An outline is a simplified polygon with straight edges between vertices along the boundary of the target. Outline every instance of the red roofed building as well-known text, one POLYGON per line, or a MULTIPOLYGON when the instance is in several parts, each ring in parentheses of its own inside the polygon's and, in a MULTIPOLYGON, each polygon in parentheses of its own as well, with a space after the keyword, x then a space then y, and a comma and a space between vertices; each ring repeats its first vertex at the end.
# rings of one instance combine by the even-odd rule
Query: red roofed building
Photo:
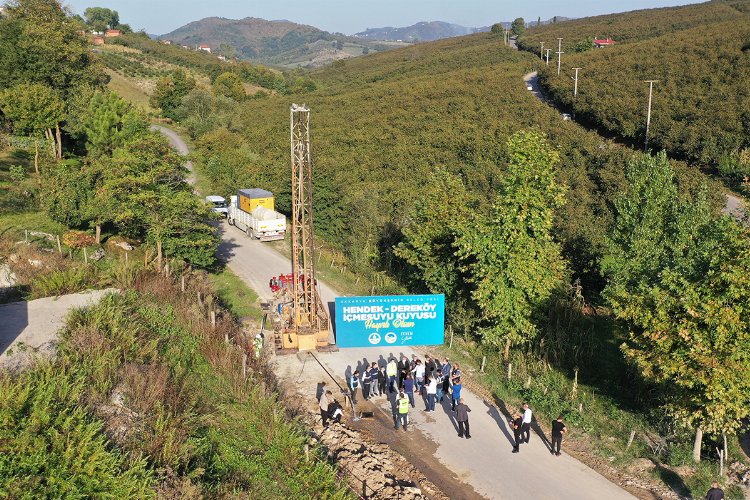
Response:
POLYGON ((104 36, 107 37, 117 37, 122 35, 124 33, 120 30, 114 29, 110 29, 105 32, 104 36))
POLYGON ((599 48, 609 46, 615 45, 616 43, 615 41, 609 38, 605 38, 607 39, 595 39, 594 41, 595 47, 599 48))
POLYGON ((211 49, 210 46, 204 44, 200 44, 202 45, 199 45, 199 50, 204 51, 208 53, 211 53, 211 49))

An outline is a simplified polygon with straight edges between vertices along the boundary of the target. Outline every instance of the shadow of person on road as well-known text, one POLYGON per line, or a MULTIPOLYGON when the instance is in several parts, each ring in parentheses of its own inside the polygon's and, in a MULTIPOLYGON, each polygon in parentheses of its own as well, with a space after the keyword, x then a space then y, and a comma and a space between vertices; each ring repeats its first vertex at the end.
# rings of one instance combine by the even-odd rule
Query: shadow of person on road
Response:
POLYGON ((393 421, 394 428, 396 426, 398 414, 398 401, 397 403, 399 393, 396 391, 392 392, 389 392, 387 395, 391 408, 391 412, 393 421))
MULTIPOLYGON (((451 407, 449 400, 444 400, 442 404, 439 405, 443 410, 448 417, 450 421, 453 425, 456 432, 460 429, 458 428, 458 424, 455 418, 455 414, 451 407)), ((436 408, 438 405, 438 403, 436 403, 436 408)))
POLYGON ((541 439, 548 451, 553 452, 553 449, 551 441, 549 441, 544 431, 540 426, 536 418, 532 419, 531 427, 532 431, 537 434, 537 436, 541 439))
POLYGON ((380 354, 377 364, 378 368, 386 367, 387 365, 387 361, 382 354, 380 354))
POLYGON ((508 423, 507 423, 510 418, 510 416, 507 417, 499 412, 497 407, 486 400, 483 399, 483 403, 487 408, 487 414, 491 416, 496 422, 504 435, 511 445, 515 446, 515 440, 510 430, 508 423))

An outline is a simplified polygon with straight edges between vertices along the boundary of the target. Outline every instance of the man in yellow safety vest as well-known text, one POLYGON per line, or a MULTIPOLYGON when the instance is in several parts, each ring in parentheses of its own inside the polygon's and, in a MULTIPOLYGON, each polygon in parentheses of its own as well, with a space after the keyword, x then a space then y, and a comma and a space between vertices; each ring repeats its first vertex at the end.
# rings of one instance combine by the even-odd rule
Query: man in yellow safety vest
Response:
POLYGON ((404 431, 407 431, 408 418, 409 404, 409 400, 403 391, 401 391, 397 400, 397 408, 396 423, 395 427, 397 430, 402 423, 404 431))

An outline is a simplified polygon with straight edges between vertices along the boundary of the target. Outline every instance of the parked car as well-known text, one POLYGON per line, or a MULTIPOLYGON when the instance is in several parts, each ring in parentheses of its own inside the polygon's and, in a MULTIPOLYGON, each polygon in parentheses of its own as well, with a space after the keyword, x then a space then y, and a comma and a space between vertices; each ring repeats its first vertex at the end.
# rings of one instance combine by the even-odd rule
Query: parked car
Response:
POLYGON ((205 201, 212 206, 213 211, 220 214, 226 218, 228 213, 228 209, 226 201, 224 197, 215 195, 206 196, 205 201))

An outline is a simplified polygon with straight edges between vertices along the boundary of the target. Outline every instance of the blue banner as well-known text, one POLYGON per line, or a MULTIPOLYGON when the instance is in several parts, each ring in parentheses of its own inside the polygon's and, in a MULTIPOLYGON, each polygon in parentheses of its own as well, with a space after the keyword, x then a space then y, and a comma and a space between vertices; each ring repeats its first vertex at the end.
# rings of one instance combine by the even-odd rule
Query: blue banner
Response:
POLYGON ((340 347, 378 347, 424 345, 439 345, 444 343, 444 295, 434 295, 384 296, 352 297, 339 297, 335 299, 335 322, 336 344, 340 347))

